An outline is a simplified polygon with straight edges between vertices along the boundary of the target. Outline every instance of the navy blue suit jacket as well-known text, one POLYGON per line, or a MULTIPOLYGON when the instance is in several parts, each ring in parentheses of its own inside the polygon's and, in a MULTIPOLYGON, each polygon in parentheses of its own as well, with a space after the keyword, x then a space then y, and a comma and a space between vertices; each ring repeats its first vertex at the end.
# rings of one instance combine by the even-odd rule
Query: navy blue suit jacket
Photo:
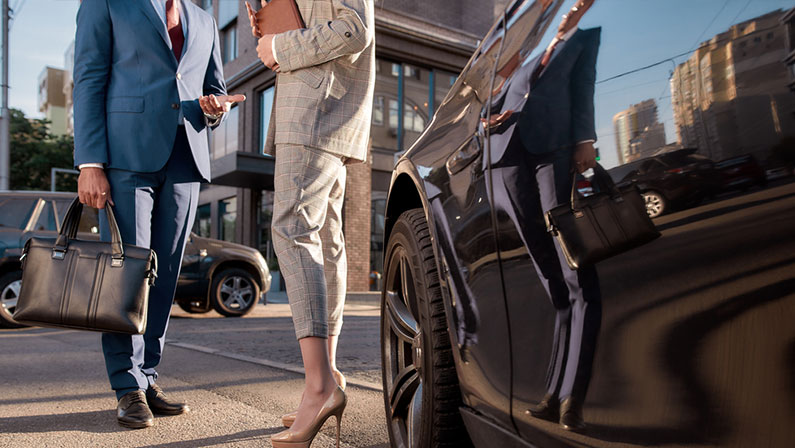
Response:
MULTIPOLYGON (((577 30, 552 59, 542 74, 530 88, 530 94, 519 118, 519 134, 526 150, 534 154, 544 154, 564 148, 570 148, 579 142, 587 140, 596 140, 594 108, 594 96, 596 72, 596 63, 600 41, 601 27, 584 30, 577 30)), ((528 63, 534 70, 540 60, 528 63)))
POLYGON ((196 166, 206 182, 211 179, 207 123, 197 101, 201 95, 226 95, 217 27, 213 17, 188 0, 183 1, 188 30, 182 57, 179 62, 174 55, 163 23, 149 0, 83 0, 77 16, 74 80, 75 166, 85 163, 104 163, 107 167, 137 172, 155 172, 164 167, 170 156, 174 144, 181 111, 185 119, 186 132, 196 166))

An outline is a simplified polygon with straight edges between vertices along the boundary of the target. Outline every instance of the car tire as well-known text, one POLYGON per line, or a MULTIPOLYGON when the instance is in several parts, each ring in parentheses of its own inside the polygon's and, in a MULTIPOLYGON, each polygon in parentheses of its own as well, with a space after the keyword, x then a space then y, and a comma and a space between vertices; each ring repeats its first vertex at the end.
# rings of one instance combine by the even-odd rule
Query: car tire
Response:
POLYGON ((429 227, 422 209, 413 209, 403 213, 396 222, 387 245, 385 264, 385 283, 382 291, 381 324, 382 378, 388 431, 392 447, 465 447, 472 446, 459 411, 462 401, 451 344, 447 328, 443 298, 429 227))
POLYGON ((15 310, 19 293, 21 287, 22 271, 13 271, 3 275, 0 279, 0 326, 7 328, 21 328, 26 326, 16 322, 13 318, 13 314, 15 310))
POLYGON ((193 305, 193 302, 181 301, 181 300, 176 302, 179 307, 184 311, 191 314, 199 314, 208 313, 211 309, 207 309, 193 305))
POLYGON ((642 194, 646 207, 646 211, 650 218, 655 218, 664 214, 667 210, 667 202, 663 195, 655 191, 644 191, 642 194))
POLYGON ((234 268, 230 268, 222 271, 214 276, 212 281, 210 302, 213 308, 220 314, 227 317, 241 317, 251 312, 259 301, 260 291, 259 285, 255 278, 248 272, 242 269, 234 268))

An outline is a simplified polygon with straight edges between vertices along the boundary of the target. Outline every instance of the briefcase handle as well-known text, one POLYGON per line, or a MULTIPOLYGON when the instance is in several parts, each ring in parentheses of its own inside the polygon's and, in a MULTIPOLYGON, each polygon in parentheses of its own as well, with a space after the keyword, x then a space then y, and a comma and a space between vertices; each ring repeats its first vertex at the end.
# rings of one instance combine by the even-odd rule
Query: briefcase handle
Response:
MULTIPOLYGON (((71 204, 68 210, 54 247, 53 248, 53 258, 60 259, 64 258, 68 247, 69 241, 76 239, 83 208, 83 204, 79 202, 79 198, 75 198, 71 204)), ((115 216, 111 206, 108 204, 105 209, 108 220, 111 236, 112 266, 117 267, 122 266, 124 257, 124 250, 121 236, 115 216)))
MULTIPOLYGON (((609 174, 598 162, 593 169, 595 174, 592 178, 592 185, 597 186, 600 192, 607 192, 613 200, 622 202, 623 198, 620 191, 609 174)), ((577 172, 575 171, 572 176, 572 183, 570 205, 573 212, 580 209, 579 196, 576 189, 577 179, 577 172)))

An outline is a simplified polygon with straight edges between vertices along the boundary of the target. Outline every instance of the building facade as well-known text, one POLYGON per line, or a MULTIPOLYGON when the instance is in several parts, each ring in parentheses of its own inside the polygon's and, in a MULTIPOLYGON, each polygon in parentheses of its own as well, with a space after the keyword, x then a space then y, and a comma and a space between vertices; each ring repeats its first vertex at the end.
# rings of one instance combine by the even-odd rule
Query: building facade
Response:
POLYGON ((55 135, 63 135, 67 133, 66 100, 64 93, 64 70, 47 66, 43 70, 40 75, 38 81, 38 108, 50 122, 50 132, 55 135))
POLYGON ((616 114, 613 118, 619 165, 631 162, 641 158, 650 156, 666 146, 666 140, 664 124, 659 122, 657 105, 655 99, 649 99, 637 104, 632 105, 627 109, 616 114))
MULTIPOLYGON (((377 286, 383 255, 383 213, 393 166, 397 157, 416 140, 477 46, 478 40, 488 29, 507 1, 460 0, 455 2, 408 0, 375 0, 376 80, 371 138, 371 156, 367 163, 349 166, 344 213, 344 229, 347 245, 349 270, 348 289, 354 291, 367 290, 377 286)), ((193 0, 216 18, 220 32, 225 73, 229 92, 246 94, 248 100, 232 109, 224 123, 211 135, 211 157, 213 161, 213 183, 202 187, 195 231, 200 235, 241 243, 261 250, 273 268, 278 267, 271 243, 270 228, 273 200, 273 158, 262 154, 274 98, 275 75, 260 62, 256 53, 256 40, 251 33, 244 2, 193 0)))
POLYGON ((788 29, 782 19, 785 13, 779 10, 735 25, 704 43, 683 63, 676 68, 671 80, 672 102, 679 143, 683 146, 698 147, 701 153, 715 160, 719 160, 749 153, 761 160, 768 159, 770 149, 785 138, 795 136, 795 97, 789 90, 787 66, 781 62, 787 58, 788 29))
POLYGON ((786 40, 786 55, 785 62, 787 69, 787 85, 792 92, 795 92, 795 8, 791 8, 782 18, 781 21, 785 28, 786 40))

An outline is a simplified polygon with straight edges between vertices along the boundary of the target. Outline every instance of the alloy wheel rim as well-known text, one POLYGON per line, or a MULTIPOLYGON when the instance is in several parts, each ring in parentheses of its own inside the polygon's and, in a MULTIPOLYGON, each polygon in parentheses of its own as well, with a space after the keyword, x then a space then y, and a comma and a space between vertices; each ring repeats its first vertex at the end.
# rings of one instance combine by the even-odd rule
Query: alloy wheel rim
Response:
POLYGON ((387 399, 388 422, 391 426, 398 446, 419 446, 419 436, 423 413, 422 404, 423 382, 423 351, 422 342, 423 336, 419 323, 417 297, 408 255, 403 247, 397 247, 393 253, 387 272, 384 311, 382 322, 384 359, 384 370, 385 390, 388 394, 387 399))
POLYGON ((12 316, 16 308, 20 290, 21 288, 21 280, 17 280, 7 285, 0 294, 0 305, 4 313, 10 316, 12 316))
POLYGON ((220 291, 221 300, 225 307, 239 310, 245 309, 250 305, 253 300, 254 292, 253 287, 249 281, 245 278, 240 276, 231 276, 224 281, 221 286, 220 291))
POLYGON ((649 194, 644 195, 646 206, 647 212, 651 217, 655 217, 659 215, 661 211, 662 205, 661 199, 657 195, 649 194))

